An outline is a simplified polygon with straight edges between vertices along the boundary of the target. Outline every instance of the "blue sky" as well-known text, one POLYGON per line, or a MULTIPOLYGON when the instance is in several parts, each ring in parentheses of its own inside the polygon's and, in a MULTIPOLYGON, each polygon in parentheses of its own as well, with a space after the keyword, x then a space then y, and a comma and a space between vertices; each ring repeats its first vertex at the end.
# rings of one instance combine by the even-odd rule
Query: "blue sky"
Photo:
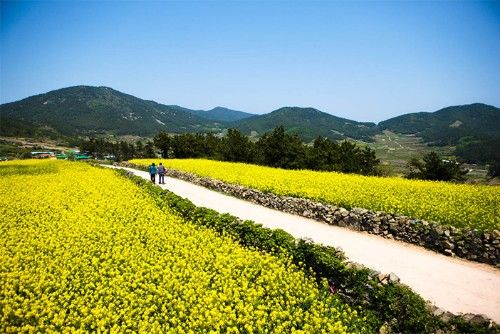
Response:
POLYGON ((208 109, 219 105, 254 113, 266 113, 283 106, 311 106, 335 115, 361 121, 379 121, 408 112, 433 111, 446 106, 479 102, 500 106, 500 2, 329 2, 273 1, 235 2, 210 1, 188 2, 81 2, 77 1, 17 2, 1 1, 0 59, 0 102, 4 103, 56 89, 80 84, 106 86, 146 99, 197 109, 208 109))

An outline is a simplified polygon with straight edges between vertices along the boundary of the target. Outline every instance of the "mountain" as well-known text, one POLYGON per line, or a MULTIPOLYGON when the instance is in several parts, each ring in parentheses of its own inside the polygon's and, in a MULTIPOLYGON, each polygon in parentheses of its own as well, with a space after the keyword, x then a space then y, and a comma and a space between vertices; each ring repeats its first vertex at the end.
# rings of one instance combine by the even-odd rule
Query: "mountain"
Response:
POLYGON ((189 109, 175 105, 165 105, 131 96, 107 87, 76 86, 57 90, 23 99, 19 101, 0 105, 0 135, 18 137, 47 137, 55 139, 63 137, 88 136, 106 134, 152 137, 160 131, 172 133, 199 132, 220 132, 225 129, 235 127, 248 135, 259 136, 271 131, 277 126, 283 125, 287 132, 298 134, 304 141, 309 142, 320 136, 336 140, 351 138, 366 141, 373 141, 374 135, 384 130, 421 137, 428 145, 447 145, 456 146, 456 154, 470 162, 483 162, 500 161, 500 108, 478 103, 474 104, 448 107, 434 112, 423 112, 407 114, 389 119, 378 124, 358 122, 328 114, 313 108, 285 107, 264 115, 254 115, 221 107, 206 111, 189 109))
POLYGON ((208 111, 202 110, 189 110, 189 112, 195 115, 209 120, 221 122, 232 122, 241 120, 255 115, 240 111, 232 110, 227 108, 221 107, 216 107, 208 111))
POLYGON ((399 133, 408 134, 414 134, 423 138, 424 142, 430 143, 436 145, 455 145, 463 138, 469 137, 480 138, 490 138, 500 136, 500 109, 493 106, 477 103, 473 104, 447 107, 431 113, 427 112, 412 113, 399 116, 379 123, 377 127, 381 130, 388 130, 399 133))
POLYGON ((37 128, 33 132, 47 132, 66 136, 104 134, 151 136, 160 131, 175 132, 195 132, 220 130, 220 124, 197 116, 178 106, 168 106, 145 100, 105 87, 77 86, 52 91, 47 93, 34 96, 15 102, 0 105, 0 117, 2 125, 0 131, 1 135, 12 135, 11 132, 16 132, 20 135, 28 129, 37 128))
POLYGON ((500 163, 500 109, 489 105, 476 103, 474 104, 448 107, 432 113, 422 112, 402 115, 382 122, 377 125, 380 130, 388 130, 399 133, 410 134, 420 137, 430 146, 455 146, 455 155, 470 163, 479 163, 483 164, 500 163))
POLYGON ((232 127, 236 127, 246 134, 255 134, 258 136, 270 131, 278 125, 283 125, 288 132, 297 134, 305 141, 311 141, 320 136, 327 137, 331 139, 344 139, 348 137, 367 141, 371 141, 373 136, 377 131, 375 123, 363 123, 337 117, 313 108, 284 107, 267 114, 254 116, 229 124, 232 127))

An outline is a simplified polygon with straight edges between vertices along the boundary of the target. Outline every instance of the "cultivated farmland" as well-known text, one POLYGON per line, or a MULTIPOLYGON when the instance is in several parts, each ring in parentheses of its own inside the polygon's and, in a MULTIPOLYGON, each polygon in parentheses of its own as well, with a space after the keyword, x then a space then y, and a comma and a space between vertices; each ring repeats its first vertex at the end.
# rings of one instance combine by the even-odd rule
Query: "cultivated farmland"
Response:
POLYGON ((6 333, 39 332, 94 332, 249 333, 258 332, 281 333, 326 333, 365 332, 364 320, 334 296, 321 291, 315 281, 284 257, 278 257, 239 246, 229 238, 219 236, 215 232, 186 223, 173 213, 159 210, 149 195, 131 182, 119 177, 112 171, 92 167, 86 164, 55 161, 4 162, 0 167, 0 282, 0 331, 6 333))
MULTIPOLYGON (((286 170, 255 165, 198 159, 166 159, 162 161, 166 167, 194 174, 281 195, 309 198, 349 209, 355 207, 401 214, 415 218, 436 221, 442 224, 472 229, 489 230, 500 228, 500 188, 493 186, 458 184, 431 181, 411 180, 394 177, 385 178, 328 172, 320 172, 304 170, 286 170)), ((152 163, 151 159, 131 160, 132 163, 146 166, 152 163)))

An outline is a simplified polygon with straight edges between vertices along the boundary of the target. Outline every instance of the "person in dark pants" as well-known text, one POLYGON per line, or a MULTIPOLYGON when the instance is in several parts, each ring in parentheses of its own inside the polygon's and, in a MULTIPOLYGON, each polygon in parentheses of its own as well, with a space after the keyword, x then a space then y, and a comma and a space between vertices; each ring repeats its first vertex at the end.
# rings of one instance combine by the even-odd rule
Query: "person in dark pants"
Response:
POLYGON ((155 183, 155 177, 157 173, 157 166, 156 168, 155 163, 152 163, 149 167, 149 172, 151 179, 152 182, 155 183))
POLYGON ((161 162, 158 167, 159 183, 160 184, 165 184, 164 180, 164 176, 166 171, 164 166, 163 166, 161 162))

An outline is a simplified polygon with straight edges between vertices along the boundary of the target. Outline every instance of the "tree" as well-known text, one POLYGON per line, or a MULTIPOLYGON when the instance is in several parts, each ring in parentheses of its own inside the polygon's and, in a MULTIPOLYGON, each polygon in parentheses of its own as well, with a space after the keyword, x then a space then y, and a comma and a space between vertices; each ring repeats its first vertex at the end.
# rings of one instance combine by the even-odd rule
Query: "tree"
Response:
POLYGON ((255 153, 254 144, 250 141, 248 137, 244 136, 238 129, 229 129, 225 137, 221 141, 219 150, 221 155, 222 160, 228 161, 241 162, 251 162, 255 161, 255 153))
POLYGON ((171 139, 170 137, 167 133, 162 131, 163 132, 158 133, 153 139, 153 140, 155 147, 159 149, 163 158, 167 158, 171 143, 171 139))
POLYGON ((156 156, 155 150, 154 148, 154 144, 152 141, 148 140, 145 145, 144 148, 144 157, 147 158, 155 158, 156 156))
POLYGON ((263 135, 257 143, 257 146, 261 153, 263 159, 262 163, 269 166, 292 169, 299 169, 305 167, 306 149, 299 137, 296 135, 290 135, 285 133, 283 126, 279 126, 274 129, 272 133, 267 133, 263 135))
POLYGON ((135 149, 136 155, 135 157, 139 158, 143 158, 145 157, 144 148, 145 147, 143 143, 140 140, 135 143, 135 149))
POLYGON ((499 177, 500 175, 500 161, 495 161, 488 165, 488 176, 493 178, 495 177, 499 177))
POLYGON ((202 144, 198 137, 193 134, 188 133, 186 134, 177 135, 172 138, 171 145, 172 150, 174 158, 197 158, 203 156, 203 151, 202 144))
POLYGON ((375 151, 371 149, 367 146, 365 146, 363 150, 361 152, 361 161, 359 165, 360 166, 359 173, 366 175, 371 175, 379 173, 377 170, 377 167, 380 162, 380 161, 376 156, 375 151))
POLYGON ((432 151, 424 156, 422 161, 415 158, 412 158, 407 165, 408 169, 407 178, 413 178, 429 180, 450 181, 464 181, 468 171, 463 169, 462 168, 461 164, 453 160, 443 160, 436 152, 432 151))
POLYGON ((316 170, 339 171, 347 173, 358 173, 368 175, 376 173, 376 167, 379 163, 374 151, 367 146, 361 149, 353 142, 343 141, 340 145, 326 138, 318 137, 314 142, 312 148, 309 149, 308 154, 307 166, 311 169, 316 170))
POLYGON ((319 137, 314 140, 312 148, 308 149, 307 156, 307 168, 314 170, 322 170, 333 171, 335 163, 338 159, 338 145, 334 142, 327 138, 319 137))

